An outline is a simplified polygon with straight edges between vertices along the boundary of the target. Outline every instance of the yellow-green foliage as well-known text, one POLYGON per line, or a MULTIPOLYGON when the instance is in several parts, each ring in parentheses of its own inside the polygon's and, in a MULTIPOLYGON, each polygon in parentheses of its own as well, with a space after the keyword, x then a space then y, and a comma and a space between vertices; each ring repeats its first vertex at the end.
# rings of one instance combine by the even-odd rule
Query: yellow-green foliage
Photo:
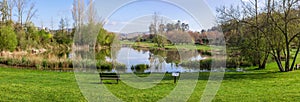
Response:
POLYGON ((10 26, 4 26, 0 27, 0 39, 1 37, 0 44, 0 50, 8 50, 13 51, 17 46, 17 38, 13 28, 10 26))

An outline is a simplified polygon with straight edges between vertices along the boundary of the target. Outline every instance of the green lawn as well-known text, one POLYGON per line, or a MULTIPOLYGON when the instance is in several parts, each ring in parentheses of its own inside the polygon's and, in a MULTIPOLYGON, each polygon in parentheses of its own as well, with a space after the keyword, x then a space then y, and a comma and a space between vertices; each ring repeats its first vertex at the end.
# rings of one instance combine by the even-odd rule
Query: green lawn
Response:
MULTIPOLYGON (((299 91, 300 83, 300 71, 287 72, 281 73, 277 71, 278 69, 273 65, 276 63, 271 63, 266 70, 250 70, 246 72, 227 72, 224 77, 224 79, 216 96, 213 101, 217 102, 222 101, 232 102, 233 101, 250 101, 248 102, 257 101, 295 101, 300 100, 300 89, 299 91)), ((0 101, 86 101, 84 97, 81 93, 75 80, 74 73, 70 72, 61 72, 41 71, 21 69, 3 68, 0 68, 0 101)), ((118 84, 98 84, 98 80, 96 79, 92 81, 86 80, 84 84, 96 87, 100 87, 104 86, 116 96, 125 101, 156 101, 168 95, 176 86, 170 76, 168 76, 154 87, 147 89, 137 89, 129 86, 122 82, 118 84)), ((200 98, 204 90, 207 80, 208 73, 200 73, 197 85, 188 101, 192 102, 199 101, 200 98)), ((192 80, 181 80, 181 82, 186 83, 190 82, 192 80)), ((115 82, 113 81, 105 81, 108 82, 115 82)), ((93 93, 91 90, 89 94, 93 93)))
POLYGON ((28 70, 22 69, 4 68, 0 68, 0 101, 37 101, 41 102, 46 101, 83 101, 85 100, 80 91, 75 80, 74 75, 73 73, 69 72, 56 72, 44 71, 28 70))
MULTIPOLYGON (((189 49, 196 50, 200 50, 204 51, 211 50, 211 47, 211 46, 203 45, 195 45, 189 44, 177 45, 173 45, 167 44, 169 45, 165 45, 165 48, 174 49, 189 49)), ((133 45, 131 46, 135 47, 150 48, 158 48, 156 43, 142 42, 137 42, 125 41, 121 41, 121 44, 133 45)), ((212 48, 216 48, 214 47, 212 47, 212 48)))

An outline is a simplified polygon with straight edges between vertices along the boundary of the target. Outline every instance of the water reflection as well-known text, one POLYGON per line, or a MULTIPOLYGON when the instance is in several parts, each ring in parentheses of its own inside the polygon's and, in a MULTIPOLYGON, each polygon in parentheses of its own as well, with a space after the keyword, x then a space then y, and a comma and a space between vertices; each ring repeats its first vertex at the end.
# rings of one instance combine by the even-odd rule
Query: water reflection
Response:
MULTIPOLYGON (((112 65, 118 66, 121 64, 125 65, 123 70, 121 67, 117 68, 114 67, 111 69, 104 70, 108 71, 127 72, 125 73, 132 72, 199 72, 201 68, 185 68, 179 65, 184 61, 192 61, 199 60, 203 59, 200 54, 199 51, 192 50, 188 50, 166 49, 150 49, 144 48, 142 49, 126 47, 121 47, 123 48, 116 49, 110 50, 112 49, 103 49, 99 51, 97 51, 96 56, 97 61, 100 62, 110 62, 114 64, 112 65), (144 68, 139 68, 135 66, 144 66, 142 65, 147 65, 150 67, 144 68)), ((104 71, 103 68, 102 71, 104 71)))

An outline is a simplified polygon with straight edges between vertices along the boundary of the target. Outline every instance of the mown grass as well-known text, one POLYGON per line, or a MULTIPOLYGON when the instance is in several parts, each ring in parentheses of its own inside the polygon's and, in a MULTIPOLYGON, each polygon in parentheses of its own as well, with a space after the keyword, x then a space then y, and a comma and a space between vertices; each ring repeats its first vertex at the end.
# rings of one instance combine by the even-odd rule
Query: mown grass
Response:
MULTIPOLYGON (((292 72, 277 72, 276 63, 269 63, 266 70, 254 70, 254 67, 245 72, 226 72, 222 83, 216 96, 213 101, 217 102, 224 101, 249 101, 247 102, 256 101, 295 101, 300 100, 300 89, 299 91, 300 83, 300 71, 297 70, 292 72)), ((0 70, 0 101, 86 101, 84 97, 81 93, 74 76, 74 73, 70 72, 60 72, 44 71, 30 70, 7 68, 2 67, 0 70)), ((172 78, 169 74, 160 83, 152 83, 156 86, 146 89, 138 89, 127 85, 126 83, 122 82, 118 84, 110 84, 116 81, 104 81, 108 84, 100 84, 97 75, 93 81, 85 80, 86 84, 92 87, 97 87, 104 86, 117 97, 124 101, 132 101, 136 102, 143 101, 157 101, 167 96, 176 86, 173 82, 172 78)), ((206 86, 209 73, 199 73, 198 83, 188 101, 192 102, 199 101, 206 86)), ((192 80, 181 80, 178 82, 187 83, 192 80)), ((93 93, 92 91, 87 93, 93 93)))
MULTIPOLYGON (((168 44, 163 48, 170 49, 185 49, 198 50, 207 51, 211 50, 211 46, 203 45, 198 45, 188 44, 184 44, 174 45, 168 44)), ((125 41, 121 41, 121 44, 131 45, 133 47, 148 48, 158 48, 157 44, 156 43, 144 42, 137 42, 125 41)))
POLYGON ((60 72, 42 71, 21 69, 5 68, 1 67, 3 68, 0 68, 0 101, 36 101, 40 102, 47 101, 85 101, 85 100, 78 87, 73 73, 67 72, 60 72))

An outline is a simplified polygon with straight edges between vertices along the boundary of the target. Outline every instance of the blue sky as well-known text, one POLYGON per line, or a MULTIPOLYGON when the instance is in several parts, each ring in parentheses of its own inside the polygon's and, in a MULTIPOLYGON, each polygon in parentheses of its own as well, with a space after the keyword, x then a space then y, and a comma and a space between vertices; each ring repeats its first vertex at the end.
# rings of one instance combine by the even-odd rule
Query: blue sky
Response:
MULTIPOLYGON (((158 2, 153 0, 146 0, 142 2, 138 2, 127 5, 124 5, 124 2, 119 2, 127 0, 112 0, 108 1, 100 0, 96 0, 96 8, 100 17, 104 18, 111 14, 115 9, 120 8, 107 20, 107 24, 105 27, 109 30, 116 31, 120 30, 126 32, 136 32, 129 27, 138 26, 133 23, 147 23, 151 22, 151 20, 153 12, 159 12, 160 15, 164 16, 164 21, 171 24, 173 20, 174 21, 178 19, 190 24, 191 29, 196 30, 205 29, 209 27, 203 27, 203 24, 199 23, 194 23, 195 21, 191 15, 178 7, 178 5, 174 5, 162 2, 158 2), (117 26, 111 26, 115 24, 121 24, 117 26)), ((51 18, 53 18, 55 28, 58 28, 58 25, 61 18, 68 18, 71 27, 73 22, 71 12, 72 4, 73 0, 34 0, 34 1, 38 10, 36 17, 32 19, 35 25, 40 26, 43 24, 46 27, 51 28, 51 18)), ((212 10, 208 12, 215 13, 215 8, 224 5, 237 4, 240 0, 204 0, 212 10)), ((177 0, 180 1, 185 1, 187 5, 197 3, 202 0, 177 0)), ((202 12, 206 12, 208 11, 201 11, 203 7, 199 7, 198 11, 202 12)), ((142 27, 140 28, 146 31, 147 27, 142 27)), ((201 6, 201 4, 198 5, 201 6)))
POLYGON ((72 5, 73 0, 33 0, 35 1, 32 1, 36 3, 36 7, 38 10, 35 17, 31 20, 33 21, 35 25, 40 26, 43 24, 45 26, 49 28, 52 28, 50 27, 51 23, 51 19, 53 19, 54 27, 57 28, 58 28, 58 25, 61 18, 67 18, 70 22, 70 26, 72 25, 71 22, 73 22, 72 19, 72 15, 71 11, 72 5))

